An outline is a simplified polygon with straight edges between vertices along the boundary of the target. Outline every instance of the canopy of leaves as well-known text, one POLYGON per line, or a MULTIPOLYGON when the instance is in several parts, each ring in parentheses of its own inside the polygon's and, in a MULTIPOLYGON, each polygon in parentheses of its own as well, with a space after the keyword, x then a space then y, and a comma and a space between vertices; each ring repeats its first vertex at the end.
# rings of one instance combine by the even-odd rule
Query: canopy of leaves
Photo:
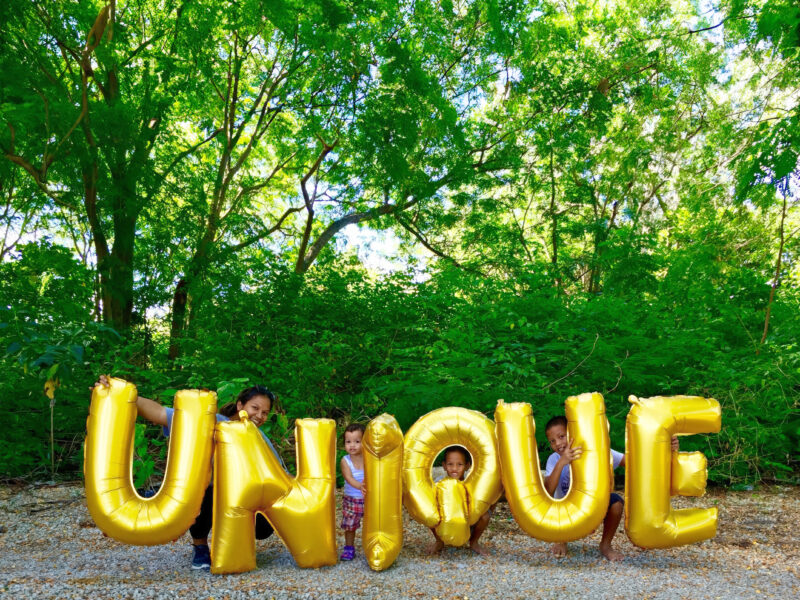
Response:
MULTIPOLYGON (((291 0, 83 2, 9 0, 0 6, 5 41, 0 50, 0 341, 5 375, 0 380, 0 414, 11 440, 0 448, 4 478, 78 473, 89 388, 101 372, 128 377, 147 395, 169 404, 176 388, 209 387, 226 400, 249 383, 265 383, 280 394, 282 407, 266 426, 289 459, 294 417, 332 417, 342 425, 388 411, 406 428, 425 412, 444 405, 468 406, 491 415, 497 400, 530 402, 540 423, 560 411, 567 395, 596 390, 605 395, 613 445, 622 447, 628 395, 698 394, 716 397, 724 407, 721 434, 686 438, 682 448, 703 450, 710 458, 712 480, 733 484, 763 479, 796 482, 800 443, 799 252, 800 10, 791 0, 727 0, 704 12, 689 0, 620 2, 456 0, 291 0), (370 270, 368 248, 353 248, 354 228, 395 241, 392 269, 370 270)), ((138 484, 156 476, 164 450, 153 429, 137 429, 138 484)))

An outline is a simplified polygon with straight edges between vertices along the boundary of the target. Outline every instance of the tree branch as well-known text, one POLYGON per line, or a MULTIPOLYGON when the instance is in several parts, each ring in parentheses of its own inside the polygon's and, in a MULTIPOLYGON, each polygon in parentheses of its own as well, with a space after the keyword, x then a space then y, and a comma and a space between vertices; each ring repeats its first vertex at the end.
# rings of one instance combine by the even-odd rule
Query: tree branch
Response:
POLYGON ((227 254, 232 254, 257 242, 267 237, 276 231, 279 230, 285 220, 293 213, 301 211, 304 207, 288 208, 274 226, 259 233, 233 246, 228 247, 225 252, 227 254))
POLYGON ((349 225, 374 219, 384 215, 390 214, 404 210, 417 203, 418 199, 414 199, 401 205, 384 204, 374 209, 358 213, 352 213, 343 217, 332 223, 323 231, 311 247, 304 259, 298 272, 305 273, 317 257, 319 253, 324 247, 340 230, 349 225))
POLYGON ((421 232, 402 220, 397 213, 394 214, 395 218, 401 226, 414 236, 424 247, 437 256, 450 262, 456 267, 482 275, 484 274, 479 270, 471 267, 465 266, 456 259, 431 245, 421 232))

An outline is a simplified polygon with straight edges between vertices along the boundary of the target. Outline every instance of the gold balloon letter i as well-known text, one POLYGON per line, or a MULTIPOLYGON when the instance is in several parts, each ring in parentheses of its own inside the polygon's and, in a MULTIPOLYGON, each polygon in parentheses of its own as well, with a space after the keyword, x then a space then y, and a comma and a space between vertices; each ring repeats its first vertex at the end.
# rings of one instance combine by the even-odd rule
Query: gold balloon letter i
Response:
POLYGON ((365 501, 362 540, 364 554, 370 568, 376 571, 384 570, 393 564, 401 549, 403 540, 402 491, 403 434, 395 418, 387 414, 382 414, 374 419, 368 424, 362 440, 365 474, 365 501))

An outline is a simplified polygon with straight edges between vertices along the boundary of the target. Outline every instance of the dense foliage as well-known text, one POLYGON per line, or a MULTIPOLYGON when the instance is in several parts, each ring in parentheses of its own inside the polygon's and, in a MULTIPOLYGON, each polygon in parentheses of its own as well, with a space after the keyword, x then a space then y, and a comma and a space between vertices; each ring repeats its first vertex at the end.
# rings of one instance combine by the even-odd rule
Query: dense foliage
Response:
MULTIPOLYGON (((613 446, 622 448, 629 396, 696 394, 716 397, 724 408, 721 434, 685 438, 681 448, 706 452, 713 481, 734 485, 763 480, 797 482, 800 441, 800 245, 800 9, 791 1, 730 0, 702 14, 692 2, 406 1, 371 0, 78 2, 9 0, 0 9, 6 39, 0 49, 0 192, 0 351, 4 352, 0 413, 6 440, 0 447, 3 478, 78 474, 90 386, 101 372, 128 378, 146 395, 170 404, 175 390, 192 386, 216 389, 223 404, 247 384, 265 383, 279 394, 281 407, 265 426, 289 459, 292 453, 291 425, 296 417, 330 417, 343 424, 389 411, 405 429, 429 409, 462 405, 492 415, 497 399, 531 402, 540 427, 571 394, 597 390, 605 395, 613 446), (375 271, 375 256, 389 253, 393 267, 375 271), (353 248, 358 226, 374 246, 353 248)), ((165 448, 155 428, 137 425, 137 486, 156 476, 165 448)))

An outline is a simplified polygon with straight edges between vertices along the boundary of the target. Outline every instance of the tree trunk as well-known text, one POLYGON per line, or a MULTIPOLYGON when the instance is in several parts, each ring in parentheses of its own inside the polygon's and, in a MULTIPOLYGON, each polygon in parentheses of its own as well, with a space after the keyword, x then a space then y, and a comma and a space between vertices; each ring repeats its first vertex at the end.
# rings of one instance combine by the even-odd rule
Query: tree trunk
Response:
POLYGON ((783 200, 781 218, 779 228, 779 247, 776 260, 775 274, 771 284, 770 291, 765 317, 763 332, 756 354, 760 354, 760 347, 765 343, 768 333, 771 314, 771 309, 774 301, 775 291, 779 284, 780 280, 780 274, 782 263, 782 255, 785 243, 784 230, 784 226, 787 209, 787 199, 788 189, 783 189, 783 200))
POLYGON ((187 329, 192 308, 191 303, 191 286, 201 279, 208 265, 208 255, 211 249, 216 232, 218 220, 211 218, 206 231, 183 276, 179 281, 173 295, 169 348, 168 355, 169 359, 173 361, 181 356, 181 343, 187 329))
POLYGON ((557 290, 560 294, 561 288, 561 280, 558 274, 558 215, 556 209, 556 184, 554 168, 554 161, 552 143, 551 137, 550 152, 550 168, 551 188, 550 211, 552 222, 552 229, 551 236, 552 250, 551 257, 557 290))
POLYGON ((168 354, 168 358, 173 361, 180 356, 180 343, 185 325, 188 294, 188 281, 184 278, 180 278, 173 296, 172 307, 170 337, 170 341, 168 354))

